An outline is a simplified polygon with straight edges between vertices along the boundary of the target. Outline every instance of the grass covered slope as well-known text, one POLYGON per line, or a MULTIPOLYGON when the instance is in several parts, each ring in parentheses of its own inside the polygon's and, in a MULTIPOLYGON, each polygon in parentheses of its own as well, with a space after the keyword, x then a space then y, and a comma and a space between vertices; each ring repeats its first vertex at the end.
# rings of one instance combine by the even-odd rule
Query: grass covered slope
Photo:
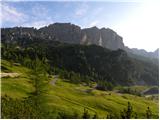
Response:
POLYGON ((139 113, 139 116, 144 116, 147 106, 150 106, 154 115, 158 114, 158 104, 153 101, 149 100, 146 100, 145 98, 127 94, 119 94, 111 91, 105 92, 106 91, 92 90, 91 88, 80 85, 76 85, 65 82, 62 80, 58 80, 55 86, 53 86, 48 96, 49 100, 48 101, 51 106, 58 107, 58 106, 62 109, 67 111, 71 111, 75 110, 82 114, 83 112, 84 107, 86 108, 93 114, 96 112, 101 116, 105 118, 108 112, 109 113, 113 113, 119 116, 120 111, 126 108, 128 100, 133 106, 134 110, 135 111, 139 113))
MULTIPOLYGON (((47 110, 50 114, 43 118, 82 118, 83 112, 84 112, 84 108, 87 109, 91 117, 93 117, 96 112, 100 118, 106 118, 107 115, 113 113, 118 117, 120 115, 120 111, 127 107, 128 100, 132 105, 134 111, 138 113, 138 118, 144 118, 146 111, 147 107, 149 106, 152 112, 152 117, 154 118, 158 118, 158 103, 152 100, 148 100, 147 98, 135 96, 134 95, 124 94, 117 93, 113 91, 100 91, 93 88, 85 85, 83 84, 73 84, 67 81, 68 80, 61 79, 56 76, 50 76, 50 78, 48 78, 48 84, 47 84, 45 93, 41 97, 41 102, 38 104, 43 104, 43 109, 47 110)), ((4 60, 2 60, 2 73, 18 73, 19 75, 20 76, 12 77, 2 77, 1 80, 2 89, 1 94, 2 98, 6 96, 10 98, 12 98, 16 100, 23 100, 29 97, 35 89, 32 78, 34 75, 31 69, 26 68, 20 65, 12 65, 8 62, 4 60)), ((3 115, 3 108, 2 110, 2 118, 10 118, 11 116, 7 117, 5 112, 3 115)), ((2 100, 2 104, 3 106, 3 102, 2 100)), ((26 118, 28 118, 27 115, 26 118)), ((8 105, 10 104, 5 104, 8 105)), ((5 106, 8 107, 10 106, 5 106)))
POLYGON ((1 94, 2 96, 6 95, 12 97, 12 98, 16 98, 20 99, 24 97, 28 97, 28 94, 34 91, 34 88, 32 84, 31 83, 30 76, 29 74, 31 70, 27 68, 20 65, 21 66, 11 65, 8 61, 2 60, 1 67, 1 75, 3 75, 5 73, 9 74, 11 76, 2 77, 1 80, 1 94), (15 73, 18 75, 16 76, 10 77, 15 73))

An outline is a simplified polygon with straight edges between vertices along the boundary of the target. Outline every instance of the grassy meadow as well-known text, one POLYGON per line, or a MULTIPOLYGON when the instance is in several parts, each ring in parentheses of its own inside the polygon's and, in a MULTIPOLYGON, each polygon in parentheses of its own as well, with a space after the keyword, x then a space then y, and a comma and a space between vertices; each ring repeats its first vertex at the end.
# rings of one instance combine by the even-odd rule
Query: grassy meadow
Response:
MULTIPOLYGON (((64 79, 60 79, 59 77, 53 75, 48 78, 48 84, 47 84, 45 93, 40 97, 44 97, 43 98, 41 102, 43 103, 44 109, 46 109, 52 113, 52 118, 58 118, 58 114, 61 113, 68 115, 73 115, 82 116, 84 111, 84 108, 88 110, 90 116, 94 116, 96 112, 100 118, 106 118, 107 115, 113 113, 118 116, 120 115, 120 111, 127 107, 127 103, 130 102, 133 107, 133 111, 137 112, 138 114, 138 118, 144 118, 146 111, 147 107, 150 107, 154 119, 158 117, 158 101, 152 100, 145 97, 135 96, 137 95, 124 94, 118 93, 114 91, 103 91, 97 90, 93 87, 86 86, 85 84, 73 84, 64 79)), ((18 100, 16 99, 21 100, 25 99, 30 96, 35 89, 33 84, 32 81, 32 77, 30 77, 35 75, 31 74, 32 70, 27 68, 20 65, 12 65, 8 62, 6 60, 2 60, 2 73, 18 73, 19 75, 15 77, 9 77, 11 76, 3 77, 1 79, 1 95, 2 97, 6 96, 13 99, 18 100)), ((135 86, 139 89, 146 89, 146 87, 139 87, 135 86)), ((6 118, 5 116, 2 117, 6 118)))

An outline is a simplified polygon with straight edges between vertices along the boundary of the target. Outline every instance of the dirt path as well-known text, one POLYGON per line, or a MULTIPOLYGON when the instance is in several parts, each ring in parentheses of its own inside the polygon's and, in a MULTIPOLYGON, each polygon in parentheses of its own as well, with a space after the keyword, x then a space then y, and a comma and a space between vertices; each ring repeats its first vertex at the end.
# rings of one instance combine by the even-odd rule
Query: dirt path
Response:
POLYGON ((1 73, 0 76, 1 78, 6 77, 11 77, 12 78, 20 76, 20 73, 1 73))
POLYGON ((54 80, 51 80, 50 84, 54 86, 57 80, 58 80, 58 76, 55 75, 53 79, 54 80))

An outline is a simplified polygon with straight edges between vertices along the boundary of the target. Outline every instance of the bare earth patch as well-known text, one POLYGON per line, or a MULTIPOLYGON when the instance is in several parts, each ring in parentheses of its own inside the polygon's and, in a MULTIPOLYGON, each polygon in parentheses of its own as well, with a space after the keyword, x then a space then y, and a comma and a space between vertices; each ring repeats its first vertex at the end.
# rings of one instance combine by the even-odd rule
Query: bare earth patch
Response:
POLYGON ((0 77, 2 78, 5 77, 11 77, 12 78, 20 76, 20 73, 1 73, 0 77))
POLYGON ((51 80, 50 84, 54 86, 55 84, 58 79, 58 75, 55 75, 53 79, 54 80, 51 80))

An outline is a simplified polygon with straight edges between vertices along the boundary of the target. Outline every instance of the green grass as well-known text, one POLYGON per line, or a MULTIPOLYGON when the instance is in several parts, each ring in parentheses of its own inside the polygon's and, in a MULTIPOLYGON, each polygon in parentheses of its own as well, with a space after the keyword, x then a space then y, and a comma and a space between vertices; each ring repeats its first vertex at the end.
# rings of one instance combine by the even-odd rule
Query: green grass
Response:
POLYGON ((32 83, 32 81, 30 79, 29 72, 32 71, 24 67, 20 66, 13 66, 11 67, 9 62, 8 62, 4 60, 0 61, 2 62, 1 67, 2 65, 5 69, 6 67, 5 71, 3 71, 3 68, 1 72, 6 72, 6 70, 10 73, 14 72, 19 73, 20 73, 20 76, 13 78, 8 77, 4 78, 1 78, 1 94, 2 96, 5 95, 9 96, 13 98, 21 98, 28 97, 28 94, 32 92, 34 89, 32 83))
POLYGON ((134 86, 125 87, 119 86, 115 87, 114 90, 118 90, 124 88, 131 88, 129 89, 134 91, 135 89, 137 92, 141 92, 154 86, 140 86, 136 85, 134 86))
POLYGON ((119 115, 120 111, 125 108, 126 108, 128 100, 133 105, 134 111, 137 111, 141 117, 142 116, 143 116, 147 107, 149 106, 151 109, 153 113, 153 115, 157 115, 158 113, 158 104, 153 101, 145 99, 144 97, 140 97, 132 95, 126 94, 118 94, 111 91, 110 92, 106 92, 97 90, 93 90, 89 93, 86 92, 87 89, 91 89, 89 87, 85 87, 80 85, 76 85, 68 83, 62 80, 58 80, 56 84, 56 86, 49 86, 51 87, 50 92, 49 92, 47 97, 49 98, 48 101, 49 105, 53 106, 60 106, 63 108, 69 109, 68 110, 68 111, 72 111, 72 109, 76 109, 78 111, 83 112, 84 107, 88 108, 88 109, 93 115, 95 111, 96 112, 103 118, 104 117, 106 117, 107 113, 108 112, 112 113, 113 112, 119 115), (108 94, 111 93, 111 95, 108 94))
POLYGON ((4 95, 11 96, 9 97, 15 98, 19 98, 28 97, 28 94, 32 92, 34 89, 31 83, 28 82, 28 79, 24 78, 2 78, 1 84, 2 84, 1 90, 2 90, 1 94, 4 95))
MULTIPOLYGON (((119 115, 120 111, 126 108, 128 100, 133 106, 133 109, 139 114, 138 118, 143 118, 143 117, 148 106, 149 106, 152 111, 153 116, 158 116, 158 102, 152 101, 154 100, 149 100, 144 97, 140 97, 132 95, 126 94, 119 94, 113 91, 102 91, 93 89, 87 86, 86 86, 79 84, 73 84, 61 79, 58 79, 54 85, 49 84, 47 87, 48 87, 48 91, 44 94, 45 101, 43 101, 46 105, 48 110, 52 111, 52 110, 60 112, 64 112, 68 114, 74 114, 75 111, 82 116, 84 108, 88 109, 89 113, 93 115, 96 111, 100 117, 101 118, 106 118, 107 114, 109 113, 113 113, 119 115)), ((30 77, 30 72, 31 70, 21 66, 10 66, 9 62, 2 60, 2 66, 6 68, 4 72, 6 71, 20 73, 20 76, 15 78, 2 78, 1 81, 2 86, 1 87, 2 89, 1 94, 2 96, 6 95, 12 98, 24 99, 22 98, 27 97, 28 97, 30 93, 34 91, 34 87, 33 87, 31 78, 30 77)))

